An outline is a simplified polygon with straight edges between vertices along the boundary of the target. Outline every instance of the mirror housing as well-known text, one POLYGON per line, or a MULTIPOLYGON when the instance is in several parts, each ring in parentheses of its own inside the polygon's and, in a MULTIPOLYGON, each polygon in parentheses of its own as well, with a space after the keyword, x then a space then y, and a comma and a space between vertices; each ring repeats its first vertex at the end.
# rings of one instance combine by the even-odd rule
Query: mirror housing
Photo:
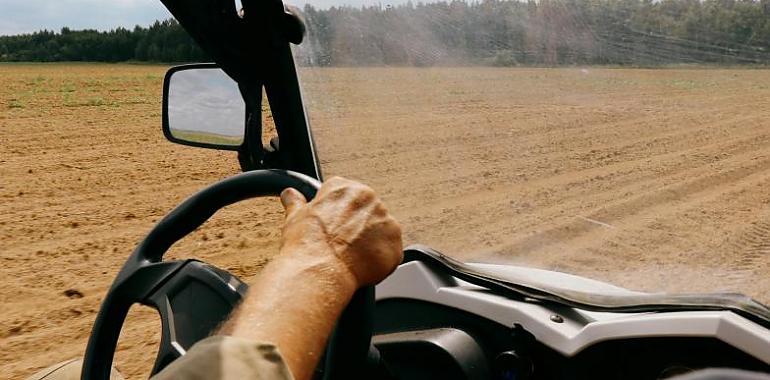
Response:
POLYGON ((171 67, 165 75, 163 87, 162 125, 165 137, 172 142, 191 146, 223 150, 238 150, 244 140, 247 113, 245 104, 237 83, 215 64, 204 63, 171 67))

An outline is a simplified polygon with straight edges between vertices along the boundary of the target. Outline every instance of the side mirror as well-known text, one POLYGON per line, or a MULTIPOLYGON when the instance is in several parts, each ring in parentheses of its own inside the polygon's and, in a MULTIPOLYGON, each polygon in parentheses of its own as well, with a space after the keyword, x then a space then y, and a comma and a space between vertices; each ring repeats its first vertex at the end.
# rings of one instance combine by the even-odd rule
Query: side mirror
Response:
POLYGON ((243 143, 246 120, 246 108, 237 83, 214 64, 194 64, 174 67, 168 70, 164 78, 162 120, 164 134, 168 140, 181 144, 214 149, 235 150, 243 143))

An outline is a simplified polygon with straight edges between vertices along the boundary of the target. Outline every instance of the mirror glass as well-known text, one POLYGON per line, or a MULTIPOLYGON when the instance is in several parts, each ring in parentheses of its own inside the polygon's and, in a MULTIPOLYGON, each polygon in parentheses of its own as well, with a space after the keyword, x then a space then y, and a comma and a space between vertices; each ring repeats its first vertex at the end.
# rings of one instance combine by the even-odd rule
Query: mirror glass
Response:
POLYGON ((192 68, 175 72, 171 75, 168 90, 167 108, 169 133, 176 139, 188 142, 209 144, 228 147, 237 147, 243 142, 245 115, 245 105, 238 88, 238 84, 218 68, 192 68))

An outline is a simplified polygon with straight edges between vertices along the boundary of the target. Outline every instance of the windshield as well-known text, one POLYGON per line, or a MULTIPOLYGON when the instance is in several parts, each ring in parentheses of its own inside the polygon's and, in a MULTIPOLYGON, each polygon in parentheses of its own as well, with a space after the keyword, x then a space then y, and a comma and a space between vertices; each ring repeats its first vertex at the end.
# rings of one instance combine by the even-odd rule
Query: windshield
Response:
POLYGON ((340 175, 362 181, 376 189, 403 226, 405 244, 422 243, 462 261, 510 264, 561 271, 605 281, 634 290, 673 293, 738 292, 770 304, 770 69, 770 2, 718 0, 592 0, 389 3, 367 0, 310 4, 302 9, 309 35, 295 50, 305 101, 325 176, 340 175))

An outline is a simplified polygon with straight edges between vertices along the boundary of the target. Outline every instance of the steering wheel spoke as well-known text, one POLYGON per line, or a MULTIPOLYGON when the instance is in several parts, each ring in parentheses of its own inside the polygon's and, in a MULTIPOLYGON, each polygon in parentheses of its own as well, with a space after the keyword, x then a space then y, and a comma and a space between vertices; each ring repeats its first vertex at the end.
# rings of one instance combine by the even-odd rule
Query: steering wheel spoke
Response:
POLYGON ((162 328, 161 343, 152 373, 157 373, 174 360, 185 354, 193 344, 211 335, 228 316, 246 294, 248 286, 234 275, 205 263, 189 259, 177 272, 141 303, 156 308, 160 315, 162 328))

